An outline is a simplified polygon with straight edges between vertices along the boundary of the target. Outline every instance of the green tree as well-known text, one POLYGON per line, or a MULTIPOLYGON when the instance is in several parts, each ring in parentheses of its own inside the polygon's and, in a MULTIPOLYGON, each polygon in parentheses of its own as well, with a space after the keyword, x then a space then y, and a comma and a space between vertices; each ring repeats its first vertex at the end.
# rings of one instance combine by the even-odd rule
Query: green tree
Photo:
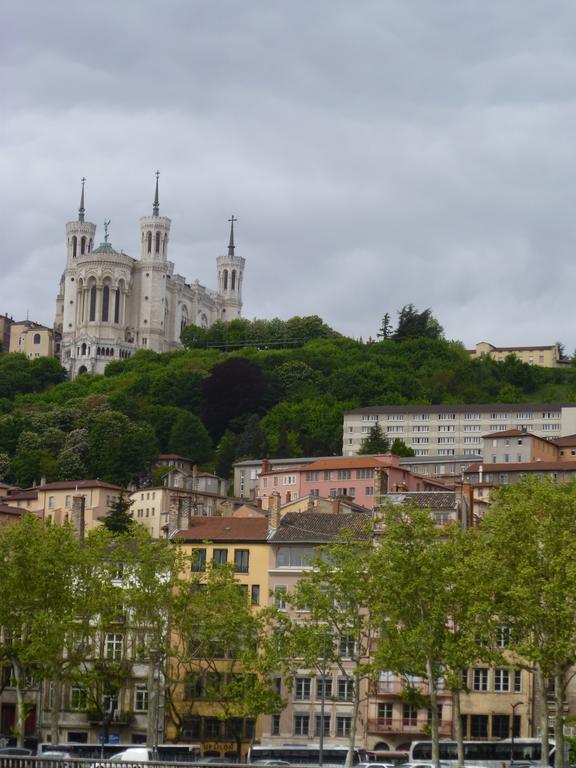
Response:
POLYGON ((238 436, 230 430, 226 430, 219 443, 216 453, 215 471, 218 476, 224 478, 229 478, 231 474, 233 465, 238 455, 237 447, 238 445, 238 436))
POLYGON ((201 464, 205 463, 211 459, 213 454, 212 442, 209 434, 201 420, 192 413, 182 411, 175 420, 171 429, 168 444, 170 453, 175 453, 191 459, 196 463, 201 464))
POLYGON ((410 457, 415 456, 415 451, 411 447, 407 446, 401 438, 395 438, 389 450, 392 454, 403 457, 410 457))
POLYGON ((8 454, 4 452, 0 452, 0 481, 4 481, 8 476, 10 472, 10 458, 8 454))
POLYGON ((547 683, 553 683, 555 692, 555 720, 556 766, 565 768, 563 707, 570 669, 576 662, 576 567, 574 555, 576 548, 576 485, 557 483, 550 479, 527 478, 516 485, 500 489, 493 505, 485 516, 479 532, 479 546, 476 564, 480 567, 479 580, 488 579, 494 599, 493 609, 500 622, 509 626, 511 642, 508 650, 535 667, 540 680, 542 752, 543 760, 548 753, 548 717, 546 695, 547 683))
POLYGON ((380 329, 377 335, 378 338, 384 341, 392 337, 393 331, 391 320, 389 313, 386 313, 382 320, 380 329))
MULTIPOLYGON (((173 604, 172 624, 175 635, 172 648, 172 666, 168 684, 170 716, 179 732, 185 716, 195 713, 199 700, 212 702, 215 714, 232 725, 245 717, 255 718, 260 714, 274 712, 283 706, 270 677, 261 675, 259 649, 264 638, 264 623, 261 615, 250 607, 246 593, 236 579, 232 567, 210 564, 204 573, 193 573, 189 581, 180 581, 173 604)), ((239 761, 241 754, 241 732, 237 728, 234 733, 239 761)), ((191 569, 190 559, 187 570, 191 569)))
POLYGON ((91 417, 89 457, 88 468, 92 477, 124 486, 148 471, 158 454, 156 439, 153 430, 149 424, 132 423, 125 415, 110 411, 104 410, 91 417))
POLYGON ((346 766, 352 766, 356 741, 356 732, 365 683, 373 678, 372 647, 378 634, 378 626, 374 623, 371 607, 376 598, 374 590, 375 582, 371 577, 375 550, 367 524, 367 531, 354 534, 343 532, 337 541, 320 548, 319 556, 312 561, 312 569, 306 571, 293 591, 285 597, 292 608, 301 613, 288 626, 282 618, 284 638, 281 644, 280 658, 288 659, 288 672, 294 674, 299 670, 305 669, 324 678, 328 670, 337 669, 340 676, 347 680, 347 687, 352 703, 352 717, 346 766))
POLYGON ((121 492, 117 499, 110 503, 109 508, 109 513, 102 518, 102 523, 109 532, 113 534, 117 534, 132 535, 135 529, 135 522, 130 509, 134 502, 130 499, 124 496, 124 492, 121 492))
POLYGON ((402 341, 412 338, 427 337, 433 339, 438 339, 443 337, 443 330, 438 321, 434 318, 430 308, 426 309, 421 312, 417 311, 413 304, 407 304, 398 313, 398 325, 392 337, 397 341, 402 341))
POLYGON ((36 705, 28 690, 30 678, 43 679, 52 672, 54 659, 61 658, 64 641, 75 619, 75 588, 79 549, 76 535, 69 526, 56 526, 45 523, 36 516, 25 514, 18 524, 0 527, 0 580, 4 595, 0 603, 0 624, 3 630, 0 642, 0 666, 10 668, 16 691, 16 731, 18 747, 24 745, 26 716, 36 705))
POLYGON ((368 437, 363 440, 361 447, 358 452, 359 455, 384 454, 390 451, 390 443, 388 439, 384 434, 378 422, 376 422, 371 428, 368 437))

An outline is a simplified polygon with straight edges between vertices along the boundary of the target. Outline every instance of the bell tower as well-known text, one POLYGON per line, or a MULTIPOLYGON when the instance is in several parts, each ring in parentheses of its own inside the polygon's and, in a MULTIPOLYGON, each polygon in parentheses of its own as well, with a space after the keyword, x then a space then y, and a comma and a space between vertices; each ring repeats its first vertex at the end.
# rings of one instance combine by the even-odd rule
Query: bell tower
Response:
POLYGON ((230 235, 227 255, 217 256, 218 292, 222 302, 221 320, 226 321, 236 319, 241 316, 242 300, 242 288, 245 258, 235 255, 234 224, 237 220, 233 214, 230 219, 230 235))
POLYGON ((80 257, 91 253, 93 246, 96 229, 96 225, 85 221, 85 209, 84 205, 85 185, 86 178, 82 177, 82 182, 80 203, 77 220, 66 223, 67 247, 67 262, 68 266, 73 266, 80 257))
POLYGON ((141 261, 160 263, 167 261, 167 255, 169 235, 171 223, 171 219, 159 215, 159 178, 160 172, 156 171, 156 179, 155 194, 152 212, 152 216, 145 216, 140 219, 141 253, 141 261))

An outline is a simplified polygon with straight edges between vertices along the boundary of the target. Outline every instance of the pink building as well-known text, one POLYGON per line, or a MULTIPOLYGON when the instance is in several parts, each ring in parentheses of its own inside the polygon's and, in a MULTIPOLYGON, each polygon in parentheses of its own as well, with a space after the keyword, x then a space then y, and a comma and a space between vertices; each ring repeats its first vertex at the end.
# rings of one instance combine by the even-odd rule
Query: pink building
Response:
POLYGON ((374 506, 375 484, 375 470, 382 470, 380 493, 429 491, 428 490, 446 490, 446 486, 439 482, 414 473, 400 466, 400 458, 392 453, 372 456, 347 456, 318 459, 310 463, 283 469, 271 470, 268 462, 263 462, 256 489, 256 497, 261 500, 264 508, 268 507, 268 498, 273 494, 279 494, 282 504, 304 497, 315 496, 324 498, 331 497, 347 497, 354 499, 355 503, 370 509, 374 506))

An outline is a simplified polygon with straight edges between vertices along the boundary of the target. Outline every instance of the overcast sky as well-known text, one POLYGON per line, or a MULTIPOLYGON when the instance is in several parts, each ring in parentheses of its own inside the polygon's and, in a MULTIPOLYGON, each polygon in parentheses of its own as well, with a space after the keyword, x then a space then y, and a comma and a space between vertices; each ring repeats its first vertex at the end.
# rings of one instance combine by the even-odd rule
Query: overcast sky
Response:
POLYGON ((86 176, 86 219, 98 224, 97 240, 102 239, 104 218, 111 218, 111 243, 137 257, 139 217, 151 213, 155 170, 160 169, 160 213, 173 219, 169 255, 178 273, 213 288, 216 282, 215 257, 226 250, 230 214, 236 214, 237 253, 246 257, 244 315, 248 318, 318 314, 340 332, 363 338, 376 334, 382 315, 412 301, 420 310, 430 306, 448 335, 471 345, 483 339, 499 345, 564 342, 570 354, 575 348, 576 220, 576 4, 573 0, 90 0, 2 0, 0 168, 3 239, 0 251, 0 312, 52 325, 59 278, 65 265, 65 222, 77 216, 81 177, 86 176))

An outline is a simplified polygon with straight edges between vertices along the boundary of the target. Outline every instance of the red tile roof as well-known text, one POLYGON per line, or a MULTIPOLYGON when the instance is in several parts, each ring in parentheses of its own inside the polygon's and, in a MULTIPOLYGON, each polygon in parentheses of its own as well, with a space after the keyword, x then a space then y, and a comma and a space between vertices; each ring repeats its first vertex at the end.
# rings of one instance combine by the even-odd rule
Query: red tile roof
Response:
POLYGON ((541 461, 534 461, 536 462, 514 463, 480 464, 479 463, 473 464, 467 467, 464 472, 466 475, 478 473, 481 465, 485 474, 491 472, 502 472, 506 471, 511 472, 561 471, 576 472, 576 462, 562 461, 555 461, 551 462, 541 461))
POLYGON ((344 468, 373 468, 395 466, 392 462, 395 460, 392 454, 386 454, 377 458, 374 456, 360 456, 338 457, 323 459, 319 459, 309 464, 305 465, 305 471, 324 470, 344 468))
POLYGON ((553 439, 549 441, 560 447, 576 445, 576 435, 571 435, 553 439))
POLYGON ((267 541, 268 527, 268 519, 263 517, 253 518, 213 517, 203 517, 193 519, 191 527, 186 530, 177 531, 172 538, 191 542, 214 541, 261 542, 267 541))
POLYGON ((550 443, 551 441, 545 439, 539 436, 521 429, 511 429, 507 430, 492 432, 483 435, 482 438, 514 437, 529 437, 540 440, 550 443))

